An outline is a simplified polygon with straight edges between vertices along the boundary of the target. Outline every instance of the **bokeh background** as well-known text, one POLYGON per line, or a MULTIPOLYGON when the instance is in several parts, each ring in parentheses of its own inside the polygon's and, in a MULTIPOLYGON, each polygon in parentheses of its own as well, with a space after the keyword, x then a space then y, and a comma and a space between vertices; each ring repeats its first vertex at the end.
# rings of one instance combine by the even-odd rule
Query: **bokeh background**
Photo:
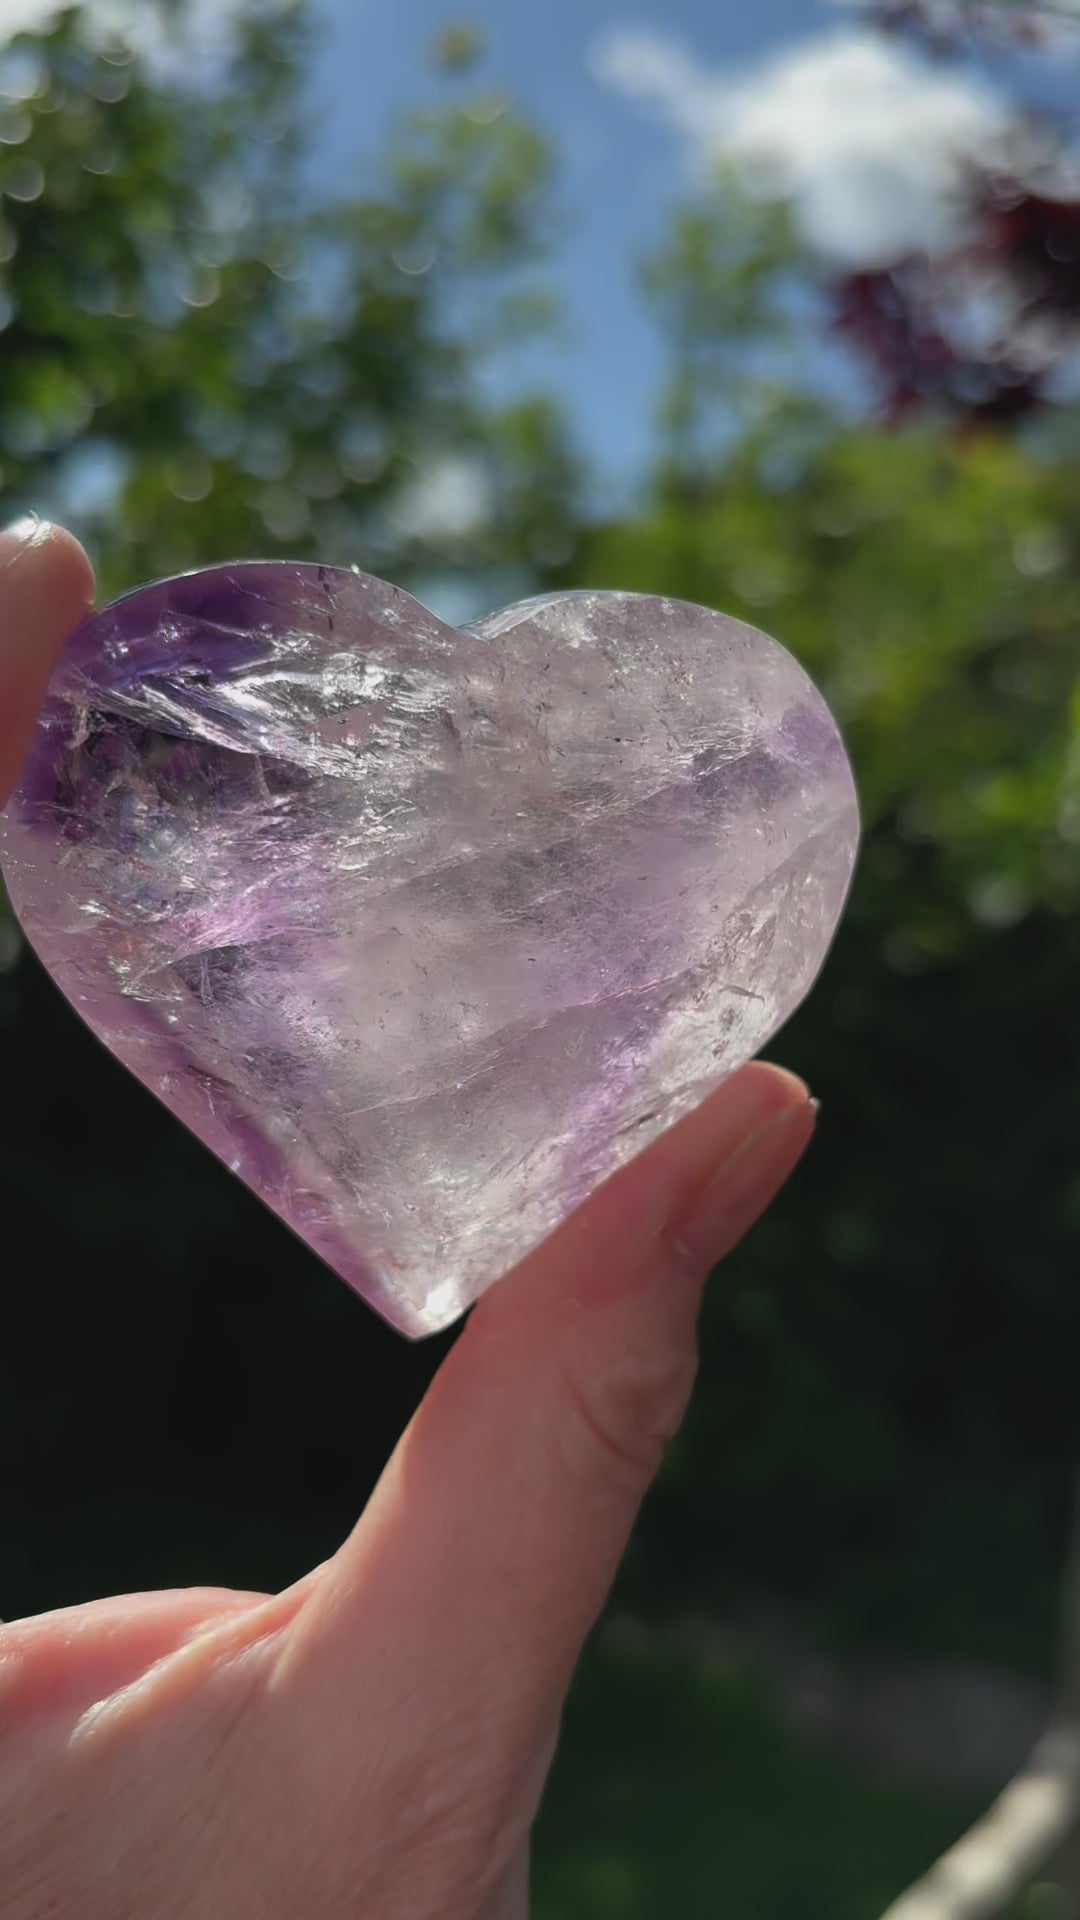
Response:
MULTIPOLYGON (((815 674, 845 726, 868 830, 850 912, 818 989, 775 1049, 823 1098, 821 1137, 790 1190, 711 1291, 700 1388, 577 1684, 536 1850, 536 1920, 872 1920, 994 1794, 1041 1727, 1058 1663, 1061 1578, 1076 1441, 1080 1155, 1080 15, 1076 0, 899 0, 857 7, 709 1, 479 0, 458 20, 440 0, 281 2, 0 0, 0 508, 65 517, 92 546, 105 595, 190 565, 273 554, 357 563, 409 586, 448 617, 468 617, 533 588, 589 584, 684 595, 768 626, 815 674)), ((0 915, 0 1266, 0 1613, 8 1617, 133 1585, 281 1586, 339 1544, 448 1342, 409 1346, 387 1330, 133 1085, 82 1030, 0 915)), ((1037 1920, 1065 1911, 1039 1883, 1015 1911, 1037 1920)))

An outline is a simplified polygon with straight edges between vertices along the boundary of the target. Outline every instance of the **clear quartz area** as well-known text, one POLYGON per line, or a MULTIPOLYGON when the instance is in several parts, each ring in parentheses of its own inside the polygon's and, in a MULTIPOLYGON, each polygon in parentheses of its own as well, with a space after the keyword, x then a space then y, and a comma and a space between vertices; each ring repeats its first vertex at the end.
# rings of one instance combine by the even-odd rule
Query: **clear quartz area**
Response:
POLYGON ((458 632, 399 590, 352 570, 255 562, 193 574, 139 591, 91 618, 70 643, 55 677, 22 784, 0 825, 0 865, 25 932, 67 997, 120 1059, 382 1314, 412 1336, 446 1326, 615 1170, 761 1048, 803 998, 820 968, 841 913, 857 849, 858 817, 851 772, 830 712, 797 663, 770 638, 713 611, 662 599, 594 591, 527 602, 458 632))

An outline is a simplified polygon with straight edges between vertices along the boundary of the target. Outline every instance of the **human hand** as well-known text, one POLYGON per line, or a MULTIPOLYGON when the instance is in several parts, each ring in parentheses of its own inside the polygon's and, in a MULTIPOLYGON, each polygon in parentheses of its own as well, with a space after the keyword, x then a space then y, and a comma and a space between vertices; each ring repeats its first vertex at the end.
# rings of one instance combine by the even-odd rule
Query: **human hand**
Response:
MULTIPOLYGON (((600 1190, 475 1308, 346 1544, 328 1561, 278 1596, 200 1589, 113 1598, 0 1627, 0 1912, 5 1920, 525 1920, 529 1838, 575 1662, 604 1601, 644 1495, 685 1412, 695 1367, 695 1325, 705 1277, 761 1214, 809 1143, 815 1112, 801 1081, 758 1063, 747 1068, 600 1190)), ((12 786, 58 649, 93 599, 89 562, 71 537, 47 526, 0 534, 0 801, 12 786)))

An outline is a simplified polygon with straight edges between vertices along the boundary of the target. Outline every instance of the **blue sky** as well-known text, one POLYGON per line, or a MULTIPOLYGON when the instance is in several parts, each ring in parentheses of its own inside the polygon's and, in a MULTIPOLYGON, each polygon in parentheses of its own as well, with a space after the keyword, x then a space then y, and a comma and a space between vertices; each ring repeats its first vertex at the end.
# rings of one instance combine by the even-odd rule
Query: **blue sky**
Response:
POLYGON ((635 259, 660 230, 665 207, 686 180, 686 159, 670 132, 596 79, 590 59, 601 36, 632 26, 654 26, 684 37, 702 59, 717 67, 751 65, 769 48, 822 29, 823 12, 802 0, 726 0, 666 0, 663 9, 630 10, 618 0, 486 0, 486 4, 454 7, 441 0, 322 0, 324 26, 316 86, 326 117, 322 165, 345 176, 355 157, 372 151, 392 114, 433 90, 424 59, 435 34, 450 18, 468 19, 484 29, 490 46, 484 72, 555 133, 563 157, 563 201, 569 220, 558 271, 570 323, 570 342, 549 361, 551 376, 568 391, 579 433, 590 452, 615 482, 637 471, 647 446, 651 405, 660 373, 657 340, 634 289, 635 259))
MULTIPOLYGON (((375 156, 394 116, 446 87, 431 71, 427 55, 438 30, 454 20, 475 24, 488 40, 484 78, 552 133, 561 157, 565 229, 552 270, 568 316, 568 343, 540 354, 530 371, 567 398, 581 443, 599 472, 619 491, 643 470, 661 374, 660 347, 635 286, 636 262, 662 232, 665 210, 710 159, 725 157, 767 174, 791 195, 807 241, 825 257, 855 265, 890 261, 907 248, 934 250, 956 237, 956 188, 968 163, 999 156, 1010 125, 1009 93, 1021 89, 1071 103, 1080 74, 1078 34, 1056 65, 999 60, 978 71, 922 60, 906 46, 868 29, 842 0, 309 0, 319 22, 312 105, 316 168, 328 184, 346 184, 375 156)), ((215 47, 247 0, 186 0, 187 36, 181 48, 159 0, 82 0, 89 25, 126 31, 152 59, 200 60, 212 70, 215 47)), ((65 0, 0 0, 0 37, 47 22, 65 0)), ((1080 11, 1080 0, 1056 0, 1058 7, 1080 11)))
POLYGON ((665 211, 705 158, 728 147, 734 156, 787 167, 809 238, 825 253, 860 264, 894 256, 897 241, 932 246, 951 232, 950 190, 964 161, 999 151, 1007 118, 1003 86, 1069 95, 1078 78, 1073 59, 1063 59, 1056 80, 1041 65, 999 61, 980 72, 928 65, 899 44, 869 32, 833 0, 545 0, 316 0, 322 22, 316 79, 320 169, 340 178, 375 149, 394 113, 440 90, 425 59, 436 32, 453 19, 477 25, 488 39, 485 74, 554 134, 562 159, 566 230, 556 266, 569 320, 569 344, 539 359, 536 371, 568 394, 579 435, 597 468, 618 489, 640 472, 649 443, 661 370, 659 344, 634 284, 636 261, 662 230, 665 211))

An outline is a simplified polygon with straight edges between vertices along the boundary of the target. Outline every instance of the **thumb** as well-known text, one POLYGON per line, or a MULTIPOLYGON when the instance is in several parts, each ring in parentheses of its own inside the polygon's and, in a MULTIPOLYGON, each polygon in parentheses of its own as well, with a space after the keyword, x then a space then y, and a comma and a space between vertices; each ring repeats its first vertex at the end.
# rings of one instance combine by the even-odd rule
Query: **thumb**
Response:
POLYGON ((646 1490, 685 1411, 695 1368, 695 1329, 701 1294, 710 1269, 748 1230, 791 1171, 811 1138, 816 1110, 801 1081, 757 1063, 734 1076, 712 1098, 599 1190, 574 1217, 480 1303, 407 1432, 359 1525, 294 1621, 281 1677, 320 1725, 353 1723, 350 1706, 369 1719, 381 1687, 390 1713, 405 1676, 411 1701, 430 1701, 436 1724, 475 1726, 495 1768, 544 1743, 589 1629, 603 1604, 646 1490))
POLYGON ((0 807, 6 802, 25 754, 53 666, 65 640, 93 604, 94 578, 86 554, 71 535, 48 523, 29 518, 0 533, 0 807))

